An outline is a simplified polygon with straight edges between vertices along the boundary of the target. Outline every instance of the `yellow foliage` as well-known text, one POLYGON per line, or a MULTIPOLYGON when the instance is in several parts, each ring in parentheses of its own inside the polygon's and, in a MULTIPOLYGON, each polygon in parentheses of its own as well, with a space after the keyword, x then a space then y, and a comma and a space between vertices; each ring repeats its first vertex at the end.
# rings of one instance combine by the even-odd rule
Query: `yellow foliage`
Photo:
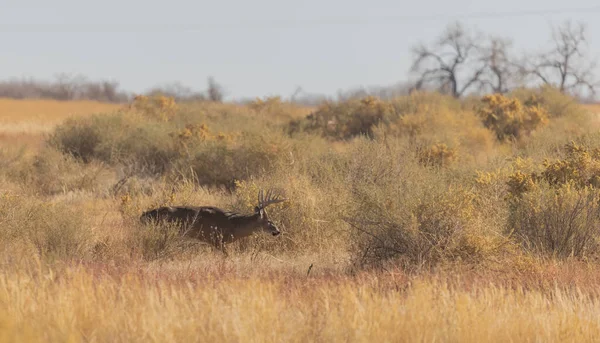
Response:
POLYGON ((392 124, 390 128, 392 132, 396 132, 401 135, 405 135, 411 138, 413 138, 422 133, 425 126, 428 124, 425 116, 420 114, 408 114, 399 118, 397 122, 392 124))
POLYGON ((233 143, 238 135, 231 133, 227 134, 220 132, 216 135, 211 132, 206 124, 202 123, 203 124, 188 124, 181 130, 171 133, 170 136, 176 139, 177 144, 185 150, 192 144, 196 144, 200 142, 215 141, 226 143, 233 143))
POLYGON ((561 159, 546 159, 538 166, 531 166, 531 160, 517 159, 513 166, 516 171, 509 176, 507 183, 509 194, 514 198, 519 198, 523 194, 536 189, 537 185, 542 180, 547 183, 552 187, 559 188, 566 185, 570 187, 573 186, 581 189, 587 187, 599 188, 600 184, 600 149, 589 149, 572 141, 565 145, 564 149, 566 156, 561 159), (535 169, 528 173, 522 171, 535 169))
POLYGON ((269 110, 275 107, 281 106, 282 102, 280 96, 274 96, 272 97, 266 97, 264 100, 257 97, 254 101, 249 104, 248 107, 255 111, 259 112, 265 110, 269 110))
POLYGON ((476 176, 475 180, 476 184, 482 186, 486 186, 491 184, 498 180, 500 176, 500 172, 488 172, 476 171, 476 176))
POLYGON ((441 143, 437 143, 439 144, 434 144, 426 148, 419 151, 418 156, 420 162, 425 165, 434 166, 445 167, 454 162, 457 156, 456 150, 447 146, 448 145, 441 143))
POLYGON ((565 159, 550 160, 546 159, 543 163, 544 170, 541 175, 546 181, 552 185, 559 185, 572 182, 581 187, 590 185, 596 187, 600 186, 600 149, 594 149, 590 150, 583 146, 572 141, 565 146, 565 150, 567 155, 565 159))
POLYGON ((520 138, 525 135, 529 134, 536 129, 545 125, 548 123, 548 114, 539 104, 523 106, 518 99, 510 99, 500 94, 485 95, 482 99, 485 106, 479 108, 478 113, 483 122, 484 126, 496 133, 497 138, 501 141, 512 138, 520 138))
POLYGON ((179 108, 173 97, 160 96, 150 97, 143 95, 137 95, 129 107, 130 109, 140 113, 147 117, 163 121, 170 121, 176 114, 179 108))
POLYGON ((535 174, 528 174, 519 170, 509 176, 509 180, 507 181, 507 185, 509 189, 509 194, 513 197, 520 197, 524 193, 528 192, 532 190, 536 187, 535 178, 535 174))

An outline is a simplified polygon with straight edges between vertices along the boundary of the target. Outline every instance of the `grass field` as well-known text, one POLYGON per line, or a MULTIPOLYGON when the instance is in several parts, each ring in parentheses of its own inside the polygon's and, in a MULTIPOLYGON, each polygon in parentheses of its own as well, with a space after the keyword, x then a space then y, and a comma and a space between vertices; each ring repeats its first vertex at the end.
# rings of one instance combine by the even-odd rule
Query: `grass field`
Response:
POLYGON ((583 106, 549 89, 511 94, 502 98, 456 100, 435 94, 417 94, 388 101, 368 98, 324 105, 314 109, 300 108, 273 98, 243 106, 209 103, 177 104, 165 98, 141 99, 127 106, 72 102, 0 100, 0 342, 181 342, 339 342, 418 342, 595 341, 600 333, 600 230, 600 152, 598 105, 583 106), (258 189, 272 187, 282 190, 290 200, 268 212, 283 232, 279 237, 257 235, 230 247, 229 256, 162 230, 145 228, 137 221, 141 212, 151 207, 176 204, 213 205, 244 212, 252 211, 258 189))
POLYGON ((8 147, 21 144, 25 144, 31 147, 38 147, 43 139, 43 135, 51 131, 58 123, 71 116, 84 116, 96 113, 100 113, 109 112, 118 109, 120 105, 102 103, 91 101, 66 101, 44 100, 26 100, 4 99, 0 98, 0 146, 8 147))

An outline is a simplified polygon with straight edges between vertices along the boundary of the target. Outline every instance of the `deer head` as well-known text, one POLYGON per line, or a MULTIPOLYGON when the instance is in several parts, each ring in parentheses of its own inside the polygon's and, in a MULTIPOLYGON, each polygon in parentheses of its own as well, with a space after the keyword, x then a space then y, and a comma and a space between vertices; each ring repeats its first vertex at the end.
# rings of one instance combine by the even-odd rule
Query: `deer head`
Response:
POLYGON ((265 198, 263 190, 260 190, 258 194, 258 204, 255 208, 255 214, 259 215, 259 223, 263 230, 275 236, 279 235, 281 233, 277 227, 273 222, 269 220, 268 215, 266 211, 266 207, 272 204, 283 202, 288 200, 284 198, 280 198, 277 194, 274 195, 272 190, 268 190, 265 198))

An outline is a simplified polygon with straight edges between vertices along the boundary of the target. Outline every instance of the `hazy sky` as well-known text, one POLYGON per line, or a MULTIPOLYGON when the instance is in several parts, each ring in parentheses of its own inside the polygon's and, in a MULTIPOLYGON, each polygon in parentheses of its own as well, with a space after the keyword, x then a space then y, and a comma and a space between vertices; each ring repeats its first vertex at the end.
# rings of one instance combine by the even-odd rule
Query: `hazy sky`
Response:
POLYGON ((401 1, 397 0, 306 0, 302 1, 262 0, 245 1, 239 0, 206 1, 106 0, 90 2, 78 0, 0 0, 0 79, 25 76, 49 79, 57 72, 80 73, 94 79, 113 79, 119 81, 123 90, 142 91, 161 83, 176 81, 200 90, 205 89, 207 76, 212 75, 235 98, 276 94, 288 96, 300 85, 306 92, 333 94, 338 90, 361 86, 389 85, 406 79, 411 59, 410 48, 418 42, 429 42, 442 32, 448 23, 458 19, 468 27, 512 38, 519 50, 543 49, 550 42, 550 24, 559 24, 568 19, 587 23, 592 53, 600 58, 600 3, 596 0, 506 0, 502 1, 434 0, 401 1), (592 8, 596 10, 547 14, 500 16, 468 16, 483 13, 519 13, 532 11, 592 8))

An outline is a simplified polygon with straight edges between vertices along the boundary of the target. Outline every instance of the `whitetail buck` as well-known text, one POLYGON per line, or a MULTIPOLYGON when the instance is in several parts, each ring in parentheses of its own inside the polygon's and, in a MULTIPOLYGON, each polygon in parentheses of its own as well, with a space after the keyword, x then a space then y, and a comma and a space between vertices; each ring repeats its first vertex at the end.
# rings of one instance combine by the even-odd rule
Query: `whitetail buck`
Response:
POLYGON ((184 236, 192 237, 213 245, 227 255, 224 244, 233 242, 241 238, 249 236, 261 230, 276 236, 280 234, 279 228, 268 218, 266 207, 272 204, 278 203, 288 200, 279 197, 269 190, 265 199, 262 189, 258 194, 258 203, 252 215, 245 215, 227 211, 211 206, 203 206, 199 207, 189 206, 162 207, 144 212, 140 217, 141 223, 164 221, 179 224, 184 236))

